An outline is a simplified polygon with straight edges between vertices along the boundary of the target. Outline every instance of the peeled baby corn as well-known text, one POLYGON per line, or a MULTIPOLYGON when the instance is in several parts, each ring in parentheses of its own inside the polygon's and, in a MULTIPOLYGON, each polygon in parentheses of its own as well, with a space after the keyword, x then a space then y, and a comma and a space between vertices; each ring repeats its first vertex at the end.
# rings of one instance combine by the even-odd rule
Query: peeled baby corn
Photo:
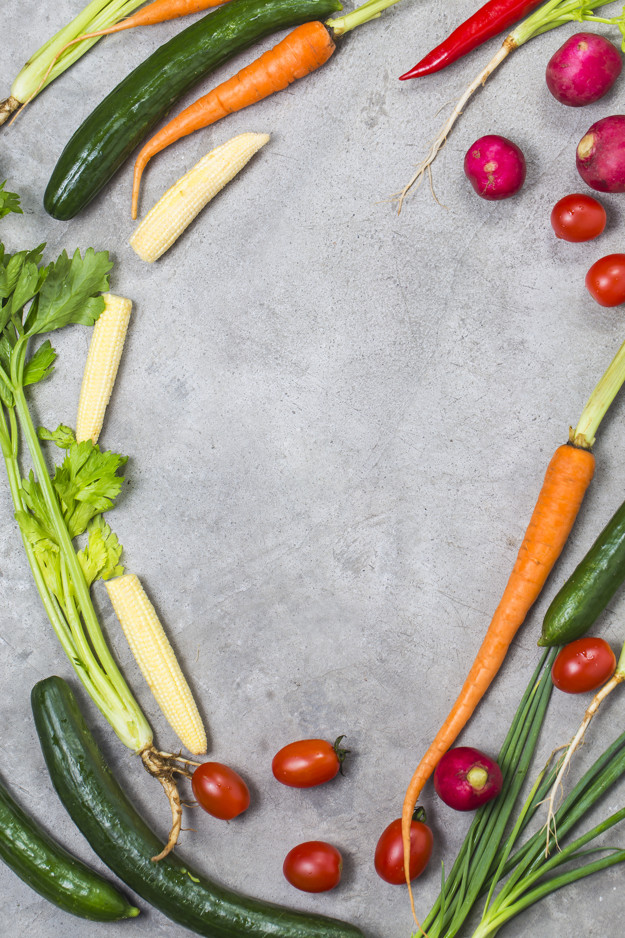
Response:
POLYGON ((172 186, 153 207, 132 235, 129 242, 139 257, 148 262, 154 262, 170 247, 211 199, 240 171, 257 151, 269 141, 269 134, 243 133, 233 138, 210 152, 172 186))
POLYGON ((132 300, 110 294, 104 294, 105 308, 94 325, 81 387, 76 424, 76 438, 79 443, 90 438, 96 444, 102 428, 105 411, 111 395, 121 357, 132 308, 132 300))
POLYGON ((136 575, 126 574, 106 582, 106 587, 112 604, 137 663, 166 719, 185 747, 194 755, 205 753, 207 749, 207 738, 201 717, 190 689, 154 608, 136 575))

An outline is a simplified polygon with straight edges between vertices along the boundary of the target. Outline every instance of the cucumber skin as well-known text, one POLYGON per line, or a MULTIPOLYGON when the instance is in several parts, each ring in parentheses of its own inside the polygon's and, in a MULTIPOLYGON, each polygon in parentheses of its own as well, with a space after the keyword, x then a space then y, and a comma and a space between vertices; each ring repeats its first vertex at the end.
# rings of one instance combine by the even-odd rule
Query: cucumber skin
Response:
POLYGON ((174 921, 207 938, 363 938, 362 932, 354 926, 331 918, 303 913, 243 896, 210 881, 183 863, 173 854, 156 863, 150 859, 162 849, 161 842, 138 814, 115 779, 86 724, 71 689, 60 677, 50 677, 36 684, 31 695, 34 716, 45 760, 54 786, 70 816, 106 865, 140 896, 174 921))
POLYGON ((69 853, 41 829, 35 822, 13 799, 0 780, 0 859, 28 885, 40 895, 64 911, 91 921, 109 922, 137 916, 139 910, 132 906, 109 882, 69 853))
POLYGON ((554 598, 545 615, 539 645, 549 647, 568 643, 584 635, 590 628, 625 580, 625 501, 615 513, 599 535, 593 545, 554 598))
POLYGON ((227 4, 208 14, 165 43, 121 81, 85 120, 69 140, 54 169, 44 195, 44 209, 55 219, 68 221, 88 205, 129 157, 133 150, 181 97, 212 70, 271 33, 317 19, 322 19, 342 8, 338 0, 232 0, 227 4))

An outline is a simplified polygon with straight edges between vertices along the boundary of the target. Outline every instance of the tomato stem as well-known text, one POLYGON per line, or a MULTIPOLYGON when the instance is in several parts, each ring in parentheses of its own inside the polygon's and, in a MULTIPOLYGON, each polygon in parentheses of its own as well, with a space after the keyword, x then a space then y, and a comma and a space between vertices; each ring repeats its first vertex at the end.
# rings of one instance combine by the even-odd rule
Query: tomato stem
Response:
POLYGON ((350 749, 342 748, 340 746, 341 741, 345 738, 345 734, 341 734, 343 735, 338 736, 334 742, 333 748, 336 754, 339 764, 339 770, 340 774, 344 775, 343 768, 343 763, 346 757, 350 752, 350 749))

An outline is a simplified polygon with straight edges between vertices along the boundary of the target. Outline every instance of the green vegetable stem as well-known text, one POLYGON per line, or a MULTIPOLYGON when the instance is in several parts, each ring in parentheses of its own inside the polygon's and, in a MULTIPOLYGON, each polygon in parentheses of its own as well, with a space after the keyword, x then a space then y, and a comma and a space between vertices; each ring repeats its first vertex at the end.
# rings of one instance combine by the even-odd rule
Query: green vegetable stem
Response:
MULTIPOLYGON (((555 811, 546 829, 543 824, 518 848, 518 841, 550 794, 559 790, 560 782, 570 764, 569 751, 575 740, 553 765, 553 755, 538 775, 524 802, 519 805, 518 798, 535 746, 534 735, 543 723, 551 684, 550 672, 555 653, 552 649, 548 658, 543 657, 518 709, 500 756, 501 764, 507 766, 502 795, 477 812, 449 876, 443 878, 441 892, 423 925, 423 931, 431 938, 454 938, 480 897, 486 895, 482 918, 472 938, 486 938, 497 933, 506 922, 551 892, 610 866, 625 861, 625 850, 588 844, 625 818, 625 809, 620 809, 571 841, 569 834, 606 793, 625 773, 625 733, 621 734, 600 756, 579 780, 555 811), (532 695, 540 705, 530 717, 533 727, 522 758, 509 747, 511 737, 520 737, 532 695), (588 862, 589 854, 605 854, 588 862)), ((625 654, 622 654, 614 677, 596 697, 595 713, 600 703, 625 677, 625 654)))
POLYGON ((557 786, 566 762, 565 757, 552 772, 543 771, 531 791, 516 824, 498 857, 499 862, 493 873, 485 909, 473 938, 486 938, 495 934, 511 919, 544 897, 559 889, 609 867, 625 861, 625 850, 598 844, 588 848, 599 836, 625 819, 625 809, 621 808, 584 833, 571 840, 566 839, 568 834, 597 802, 625 773, 625 732, 616 739, 583 776, 555 814, 553 826, 548 826, 546 851, 543 827, 537 831, 514 855, 510 855, 522 829, 525 814, 536 809, 542 802, 550 786, 557 786), (507 875, 507 880, 494 897, 495 883, 507 875), (604 854, 596 859, 587 861, 592 854, 604 854), (549 851, 556 846, 552 857, 549 851))
MULTIPOLYGON (((174 809, 178 796, 171 778, 172 771, 188 774, 184 767, 166 758, 154 748, 152 730, 123 677, 105 641, 89 591, 93 582, 121 574, 121 544, 101 515, 112 507, 123 483, 120 471, 127 458, 102 450, 89 440, 78 444, 70 428, 60 425, 56 431, 35 430, 24 389, 47 378, 53 371, 56 354, 47 337, 32 351, 32 344, 45 335, 71 324, 93 325, 105 307, 100 293, 108 289, 108 275, 112 266, 107 253, 88 249, 82 256, 78 250, 71 259, 64 251, 56 261, 45 266, 41 262, 45 245, 10 255, 0 242, 0 442, 17 521, 33 576, 46 612, 58 638, 85 689, 125 746, 140 754, 147 768, 160 779, 174 809), (40 439, 51 441, 65 451, 65 458, 50 476, 40 439), (26 477, 21 476, 20 455, 24 443, 33 467, 26 477), (86 546, 76 552, 73 539, 86 534, 86 546)), ((21 213, 19 198, 0 186, 0 218, 9 212, 21 213)))
POLYGON ((56 60, 56 57, 68 43, 87 32, 95 32, 118 23, 142 4, 145 0, 91 0, 83 10, 68 24, 60 30, 32 55, 16 77, 12 85, 10 96, 0 103, 0 126, 22 106, 31 99, 68 68, 98 41, 98 37, 83 40, 67 49, 56 60))
POLYGON ((508 56, 512 52, 533 38, 569 22, 598 22, 616 26, 623 36, 623 46, 625 50, 625 12, 618 17, 608 18, 596 16, 593 11, 609 4, 613 0, 547 0, 519 24, 515 28, 505 39, 501 47, 495 55, 468 86, 454 107, 449 117, 431 145, 424 159, 418 166, 408 182, 395 196, 400 212, 408 192, 414 187, 418 188, 427 174, 431 174, 431 166, 448 136, 473 94, 485 84, 487 80, 508 56))
POLYGON ((552 689, 550 673, 556 652, 545 652, 521 700, 497 759, 503 775, 503 784, 500 796, 487 804, 476 813, 461 850, 449 873, 443 872, 440 895, 422 925, 422 930, 430 938, 451 938, 458 933, 482 891, 493 867, 494 859, 515 806, 523 783, 527 774, 545 716, 552 689))

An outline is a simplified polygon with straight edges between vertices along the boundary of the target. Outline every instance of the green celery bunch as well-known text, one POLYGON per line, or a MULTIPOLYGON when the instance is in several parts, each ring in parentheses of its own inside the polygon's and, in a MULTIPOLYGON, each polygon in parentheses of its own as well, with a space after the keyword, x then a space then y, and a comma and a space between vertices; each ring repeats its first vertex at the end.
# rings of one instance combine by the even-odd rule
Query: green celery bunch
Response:
MULTIPOLYGON (((77 443, 71 429, 62 425, 55 431, 35 430, 24 389, 45 380, 53 371, 56 354, 48 338, 40 338, 70 324, 93 325, 105 306, 100 294, 108 289, 108 274, 112 267, 107 252, 76 251, 71 259, 64 251, 54 263, 42 264, 44 245, 10 255, 0 242, 0 442, 17 521, 36 584, 50 622, 85 689, 126 746, 137 753, 150 748, 153 741, 151 728, 122 676, 105 641, 89 591, 94 581, 122 574, 120 543, 103 518, 121 490, 123 479, 120 472, 127 458, 101 449, 90 441, 77 443), (64 458, 50 475, 40 440, 52 442, 64 451, 64 458), (33 467, 23 478, 19 461, 24 443, 33 467), (84 534, 85 546, 77 551, 73 540, 84 534)), ((18 195, 6 191, 0 184, 0 218, 11 212, 21 213, 18 195)))

